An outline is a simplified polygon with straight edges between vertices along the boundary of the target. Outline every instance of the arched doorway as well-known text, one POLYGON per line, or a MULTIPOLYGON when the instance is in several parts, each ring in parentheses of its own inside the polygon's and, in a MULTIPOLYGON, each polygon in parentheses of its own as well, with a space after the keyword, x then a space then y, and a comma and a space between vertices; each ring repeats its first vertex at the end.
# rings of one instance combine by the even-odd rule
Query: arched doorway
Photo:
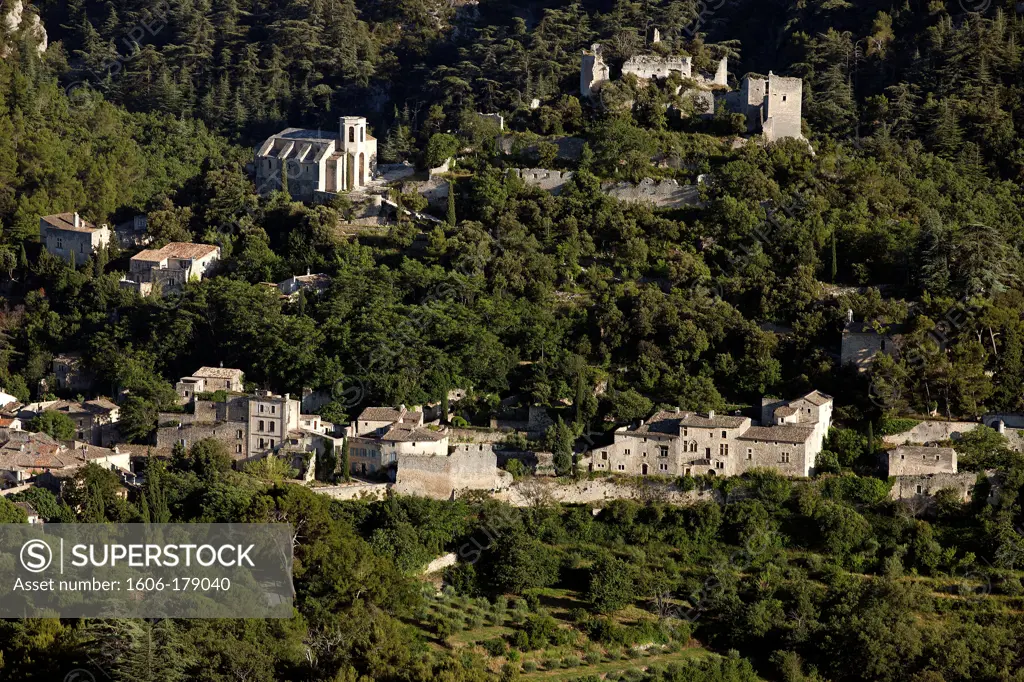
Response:
POLYGON ((646 476, 648 473, 648 466, 646 463, 642 464, 642 475, 646 476))
POLYGON ((716 474, 716 473, 713 469, 708 471, 708 475, 711 476, 715 476, 716 474))
POLYGON ((364 187, 365 183, 365 155, 361 152, 359 155, 359 185, 364 187))

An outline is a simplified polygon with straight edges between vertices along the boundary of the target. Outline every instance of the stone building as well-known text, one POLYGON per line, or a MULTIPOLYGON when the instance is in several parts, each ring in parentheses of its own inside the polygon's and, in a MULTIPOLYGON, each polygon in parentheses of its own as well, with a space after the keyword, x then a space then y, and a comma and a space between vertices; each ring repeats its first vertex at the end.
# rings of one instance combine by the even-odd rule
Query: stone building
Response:
POLYGON ((610 69, 603 59, 602 45, 594 43, 589 50, 583 50, 581 65, 580 92, 583 97, 591 97, 598 92, 603 85, 609 81, 610 69))
POLYGON ((47 412, 57 412, 69 417, 75 425, 75 439, 94 445, 107 446, 115 442, 117 435, 116 429, 109 428, 119 421, 119 406, 104 397, 80 402, 61 400, 40 402, 27 405, 18 413, 19 420, 24 423, 47 412))
POLYGON ((926 475, 935 474, 957 474, 957 454, 953 448, 944 447, 901 446, 890 450, 886 454, 886 464, 887 476, 893 477, 926 475))
POLYGON ((397 465, 401 455, 447 456, 449 448, 447 428, 424 425, 422 411, 410 411, 403 405, 398 408, 376 407, 366 408, 349 427, 346 434, 349 442, 349 459, 351 472, 361 474, 378 474, 383 470, 397 465))
POLYGON ((892 356, 898 355, 904 325, 886 325, 885 331, 880 331, 869 325, 848 321, 842 332, 841 351, 840 359, 842 365, 853 365, 861 372, 867 371, 878 354, 882 353, 892 356))
MULTIPOLYGON (((803 139, 801 128, 802 96, 802 79, 769 74, 767 79, 750 73, 742 79, 739 90, 728 92, 728 58, 720 59, 713 75, 694 73, 690 56, 664 56, 647 54, 634 56, 626 60, 622 68, 622 76, 631 74, 642 80, 663 79, 675 72, 695 85, 680 93, 691 102, 695 112, 704 117, 713 116, 719 100, 728 110, 745 115, 748 133, 761 133, 766 142, 772 142, 787 138, 803 139)), ((583 97, 593 97, 610 78, 610 70, 603 58, 601 45, 595 44, 583 52, 581 63, 580 91, 583 97)))
POLYGON ((10 487, 23 484, 46 474, 59 472, 64 475, 71 475, 90 462, 111 470, 130 472, 130 452, 120 450, 117 446, 111 449, 100 447, 79 441, 60 442, 43 433, 19 432, 8 432, 6 439, 0 445, 0 487, 10 487))
POLYGON ((192 399, 193 413, 161 413, 158 418, 157 447, 165 450, 179 444, 187 448, 199 440, 211 438, 221 441, 236 461, 257 459, 280 450, 287 435, 293 431, 301 431, 299 420, 299 401, 286 394, 282 396, 266 391, 258 391, 252 395, 229 394, 225 401, 192 399))
POLYGON ((193 280, 197 281, 208 275, 220 258, 221 250, 219 246, 192 243, 172 242, 159 249, 142 251, 131 258, 128 276, 121 280, 121 287, 134 289, 143 296, 147 296, 155 291, 166 292, 180 290, 184 283, 193 280))
POLYGON ((207 393, 221 390, 231 392, 243 392, 243 372, 239 369, 219 367, 200 367, 192 376, 182 377, 176 385, 176 391, 183 402, 191 402, 197 393, 207 393))
POLYGON ((375 174, 377 162, 377 141, 367 130, 367 122, 364 117, 346 116, 340 118, 338 133, 294 128, 287 129, 269 138, 256 149, 254 166, 258 191, 263 195, 282 188, 283 167, 287 169, 288 191, 295 200, 307 202, 327 200, 339 192, 351 191, 366 187, 375 174))
POLYGON ((276 287, 282 296, 286 297, 289 301, 293 301, 297 299, 300 291, 306 291, 308 295, 312 294, 319 295, 329 288, 332 280, 329 275, 316 273, 312 274, 307 270, 306 275, 297 275, 278 283, 276 287))
POLYGON ((736 475, 753 468, 771 468, 791 476, 807 476, 812 473, 831 421, 832 397, 815 391, 793 401, 766 403, 762 413, 763 425, 754 425, 749 417, 734 415, 717 415, 713 412, 703 415, 685 411, 661 411, 635 428, 621 427, 615 431, 613 444, 593 449, 588 456, 590 470, 635 475, 736 475))
POLYGON ((81 266, 97 250, 106 247, 110 240, 111 232, 107 225, 96 226, 84 220, 76 212, 45 216, 40 219, 40 238, 47 251, 53 255, 81 266))
POLYGON ((769 72, 767 79, 751 74, 746 75, 741 82, 739 90, 723 95, 724 103, 733 112, 745 114, 748 133, 761 132, 766 141, 771 142, 787 138, 803 139, 801 128, 802 96, 802 80, 798 78, 779 76, 769 72))
POLYGON ((440 454, 402 453, 398 455, 396 481, 394 488, 395 493, 423 496, 438 499, 454 499, 460 491, 467 490, 499 491, 511 485, 513 476, 497 468, 497 460, 493 451, 469 451, 457 450, 450 453, 440 454))
POLYGON ((58 354, 53 358, 51 366, 53 371, 58 389, 65 391, 87 391, 92 388, 95 380, 93 374, 82 367, 82 357, 80 353, 71 352, 58 354))

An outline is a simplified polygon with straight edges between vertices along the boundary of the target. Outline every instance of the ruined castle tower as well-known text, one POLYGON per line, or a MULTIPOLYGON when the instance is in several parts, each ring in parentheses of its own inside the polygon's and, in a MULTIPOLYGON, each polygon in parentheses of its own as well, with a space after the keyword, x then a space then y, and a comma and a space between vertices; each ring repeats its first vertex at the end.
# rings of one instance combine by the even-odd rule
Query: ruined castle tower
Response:
POLYGON ((785 138, 801 138, 802 79, 798 78, 779 76, 769 72, 767 84, 767 95, 765 99, 765 115, 762 131, 765 140, 770 142, 785 138))
POLYGON ((589 51, 584 49, 581 64, 580 91, 583 97, 591 97, 605 83, 609 80, 610 70, 603 58, 601 45, 594 43, 589 51))

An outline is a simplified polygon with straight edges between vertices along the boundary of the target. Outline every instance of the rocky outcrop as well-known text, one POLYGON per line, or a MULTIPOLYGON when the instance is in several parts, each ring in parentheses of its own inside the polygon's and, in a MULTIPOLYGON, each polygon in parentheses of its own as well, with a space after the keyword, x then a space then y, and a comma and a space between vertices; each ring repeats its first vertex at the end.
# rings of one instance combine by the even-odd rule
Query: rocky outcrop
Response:
MULTIPOLYGON (((33 10, 28 12, 23 0, 0 0, 0 21, 8 34, 13 34, 21 30, 27 31, 36 41, 38 53, 44 53, 48 46, 48 36, 40 18, 33 10)), ((0 57, 6 57, 8 48, 0 44, 0 57)))

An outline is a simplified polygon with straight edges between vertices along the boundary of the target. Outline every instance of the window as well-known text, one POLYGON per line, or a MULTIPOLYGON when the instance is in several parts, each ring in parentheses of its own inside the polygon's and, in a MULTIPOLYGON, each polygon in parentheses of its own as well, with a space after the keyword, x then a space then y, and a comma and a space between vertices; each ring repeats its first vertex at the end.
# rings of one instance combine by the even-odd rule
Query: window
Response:
POLYGON ((719 451, 719 456, 723 457, 727 457, 729 454, 729 448, 728 444, 720 444, 719 451))
POLYGON ((706 457, 710 459, 711 455, 711 449, 710 447, 706 447, 705 449, 705 453, 706 457))
POLYGON ((416 442, 412 442, 412 447, 416 447, 416 442))
POLYGON ((787 101, 787 95, 783 94, 782 96, 782 100, 783 102, 787 101))
POLYGON ((752 460, 753 450, 752 448, 747 448, 746 459, 748 460, 752 460))
POLYGON ((900 457, 901 460, 905 460, 905 455, 903 454, 901 454, 900 457))
POLYGON ((727 437, 727 433, 724 429, 722 432, 721 430, 721 436, 722 438, 726 438, 727 437))
POLYGON ((685 475, 689 476, 691 474, 691 470, 690 468, 686 468, 685 471, 685 475))
POLYGON ((645 443, 647 442, 647 438, 645 436, 643 439, 644 444, 645 443))
POLYGON ((922 494, 923 492, 923 490, 922 485, 917 485, 916 488, 916 493, 918 494, 922 494))
POLYGON ((940 456, 938 455, 935 456, 935 461, 939 461, 940 460, 940 456))
POLYGON ((668 446, 660 446, 659 449, 659 456, 663 458, 667 458, 669 455, 669 450, 668 446))
POLYGON ((630 449, 626 449, 625 448, 624 453, 628 457, 631 453, 630 449))
POLYGON ((790 463, 790 453, 788 452, 783 452, 782 455, 782 463, 790 463))
POLYGON ((623 464, 619 464, 618 466, 617 464, 617 469, 620 471, 624 471, 625 467, 623 464))
POLYGON ((349 131, 349 142, 352 143, 355 141, 355 128, 350 126, 349 131))
POLYGON ((270 448, 273 448, 275 445, 275 440, 271 438, 269 442, 270 448))
POLYGON ((687 437, 688 435, 688 430, 685 426, 682 430, 682 435, 683 437, 687 437))
POLYGON ((259 420, 258 425, 258 430, 261 431, 261 432, 265 430, 265 421, 263 420, 259 420))
POLYGON ((258 408, 258 412, 263 414, 265 407, 263 404, 259 404, 258 408))
POLYGON ((606 461, 608 459, 608 455, 607 451, 602 451, 601 454, 601 459, 606 461))
POLYGON ((697 445, 696 441, 691 441, 690 444, 689 451, 693 453, 697 453, 697 445))
POLYGON ((235 452, 237 453, 241 453, 242 451, 242 445, 240 444, 236 444, 235 448, 235 452))
POLYGON ((364 142, 365 140, 365 129, 361 127, 360 128, 360 142, 364 142))
POLYGON ((271 412, 272 414, 276 414, 276 405, 271 405, 271 412))
POLYGON ((236 437, 237 439, 241 439, 243 436, 243 431, 241 430, 236 430, 236 437))
POLYGON ((275 430, 275 422, 271 421, 269 423, 269 432, 274 434, 275 430))
POLYGON ((662 471, 668 471, 669 468, 667 463, 661 463, 658 468, 662 471))
POLYGON ((716 470, 717 469, 724 469, 726 463, 719 461, 715 463, 716 470))
POLYGON ((262 450, 265 446, 265 441, 263 438, 259 438, 258 442, 260 450, 261 448, 262 450))

